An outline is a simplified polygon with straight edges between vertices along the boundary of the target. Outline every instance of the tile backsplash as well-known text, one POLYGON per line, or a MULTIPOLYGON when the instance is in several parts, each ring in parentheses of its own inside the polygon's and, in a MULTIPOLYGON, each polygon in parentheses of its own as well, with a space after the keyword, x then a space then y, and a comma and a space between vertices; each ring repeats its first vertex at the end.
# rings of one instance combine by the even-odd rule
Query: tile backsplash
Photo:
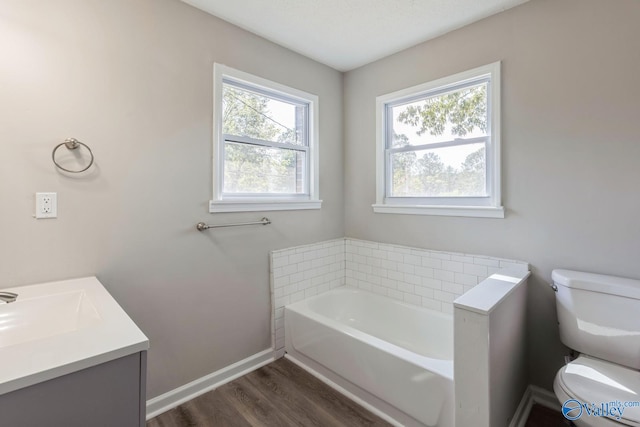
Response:
POLYGON ((476 255, 438 251, 345 238, 310 244, 271 252, 270 267, 272 302, 272 341, 278 357, 284 353, 284 306, 346 284, 355 287, 409 303, 452 314, 454 300, 490 275, 505 267, 518 267, 529 269, 526 262, 476 255))
POLYGON ((274 348, 282 354, 284 350, 284 306, 291 303, 307 298, 345 284, 345 240, 342 238, 309 245, 300 246, 271 252, 270 265, 272 312, 272 340, 274 348))
POLYGON ((453 301, 486 278, 502 268, 516 266, 529 269, 526 262, 475 255, 429 250, 346 238, 345 243, 345 284, 413 304, 448 313, 453 313, 453 301))

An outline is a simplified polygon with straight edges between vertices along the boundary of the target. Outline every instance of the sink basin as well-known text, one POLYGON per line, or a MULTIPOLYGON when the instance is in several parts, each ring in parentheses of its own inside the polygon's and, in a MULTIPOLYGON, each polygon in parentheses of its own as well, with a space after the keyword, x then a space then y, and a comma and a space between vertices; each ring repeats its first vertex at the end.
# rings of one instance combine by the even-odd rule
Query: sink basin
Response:
POLYGON ((0 369, 0 395, 31 385, 148 349, 149 345, 147 338, 106 290, 96 277, 83 278, 4 289, 19 294, 15 302, 0 305, 0 364, 11 369, 0 369))
POLYGON ((97 309, 84 290, 75 291, 30 298, 19 298, 14 302, 0 305, 0 348, 9 346, 77 330, 83 328, 88 327, 101 319, 97 309))

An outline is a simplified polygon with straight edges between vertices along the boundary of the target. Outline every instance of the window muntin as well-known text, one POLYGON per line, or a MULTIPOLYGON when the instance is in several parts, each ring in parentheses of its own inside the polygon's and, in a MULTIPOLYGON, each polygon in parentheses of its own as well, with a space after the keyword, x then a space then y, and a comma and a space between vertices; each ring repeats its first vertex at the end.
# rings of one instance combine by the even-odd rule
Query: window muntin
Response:
POLYGON ((445 90, 437 89, 386 104, 385 113, 388 124, 386 138, 386 151, 389 173, 386 189, 386 198, 487 197, 486 155, 489 138, 488 94, 489 88, 489 79, 483 78, 478 81, 472 81, 459 84, 445 90))
POLYGON ((222 196, 263 197, 270 195, 309 195, 308 162, 308 103, 294 101, 258 88, 236 83, 228 79, 223 79, 222 122, 224 149, 222 196))
POLYGON ((308 183, 304 173, 307 154, 305 150, 296 150, 288 148, 273 147, 248 143, 239 143, 225 138, 224 185, 224 194, 251 196, 274 194, 280 195, 307 194, 308 183))
POLYGON ((487 96, 489 83, 488 79, 482 79, 478 83, 470 82, 445 90, 434 90, 414 97, 387 104, 388 111, 386 113, 390 119, 388 144, 387 148, 399 147, 407 145, 414 146, 448 142, 463 138, 470 138, 488 136, 490 121, 488 114, 488 107, 487 96))
POLYGON ((214 64, 214 121, 213 144, 213 198, 209 204, 209 212, 223 212, 319 209, 322 201, 318 198, 318 97, 220 64, 214 64))
POLYGON ((243 136, 255 139, 295 145, 308 145, 307 123, 308 119, 308 103, 298 102, 292 99, 286 99, 275 94, 246 86, 228 79, 223 79, 223 133, 228 135, 243 136))
MULTIPOLYGON (((420 210, 421 207, 451 207, 483 208, 485 212, 480 216, 488 216, 485 208, 495 208, 497 217, 504 214, 500 205, 499 133, 499 62, 439 80, 378 97, 378 157, 377 202, 374 206, 375 212, 391 212, 386 207, 401 206, 414 211, 401 213, 414 213, 437 214, 438 210, 420 210)), ((465 216, 473 216, 466 209, 465 216)))

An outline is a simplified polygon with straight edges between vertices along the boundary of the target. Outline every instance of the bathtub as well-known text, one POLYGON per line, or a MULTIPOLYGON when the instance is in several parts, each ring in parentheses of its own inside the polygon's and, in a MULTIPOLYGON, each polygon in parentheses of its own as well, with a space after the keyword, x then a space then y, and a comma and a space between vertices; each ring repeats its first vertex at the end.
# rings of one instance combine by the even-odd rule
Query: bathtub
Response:
POLYGON ((337 385, 395 424, 421 426, 454 427, 453 339, 453 316, 404 303, 355 288, 341 287, 311 298, 285 306, 285 349, 289 358, 337 385))

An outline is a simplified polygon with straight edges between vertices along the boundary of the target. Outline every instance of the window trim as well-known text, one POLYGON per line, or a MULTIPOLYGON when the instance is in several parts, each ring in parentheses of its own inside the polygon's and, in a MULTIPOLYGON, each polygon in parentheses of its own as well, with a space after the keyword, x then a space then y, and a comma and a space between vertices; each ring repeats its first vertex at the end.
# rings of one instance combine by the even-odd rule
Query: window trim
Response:
MULTIPOLYGON (((235 69, 219 63, 214 63, 213 100, 213 132, 212 173, 213 195, 209 203, 209 213, 255 211, 320 209, 322 201, 319 197, 319 152, 318 148, 319 132, 318 96, 235 69), (295 146, 297 150, 306 151, 307 155, 308 194, 283 195, 247 194, 234 196, 224 195, 222 189, 224 168, 223 170, 225 136, 222 132, 222 105, 223 81, 228 81, 253 89, 263 91, 266 96, 275 96, 279 98, 308 104, 307 146, 295 146)), ((275 148, 294 148, 280 145, 275 148)))
MULTIPOLYGON (((376 203, 372 205, 374 212, 383 213, 477 217, 504 218, 504 208, 501 204, 501 163, 500 146, 501 142, 500 109, 500 71, 501 61, 493 63, 449 76, 380 96, 376 97, 376 203), (386 111, 389 106, 400 101, 408 101, 412 96, 421 97, 427 92, 443 92, 464 84, 478 81, 484 78, 489 78, 488 111, 490 126, 487 144, 492 149, 487 151, 492 167, 487 173, 488 200, 482 204, 469 204, 479 197, 466 197, 446 198, 447 203, 457 199, 455 203, 439 204, 437 198, 432 198, 431 203, 424 203, 427 198, 396 197, 391 199, 386 196, 389 169, 389 162, 386 144, 389 128, 386 111)), ((431 149, 450 142, 428 145, 431 149)))

